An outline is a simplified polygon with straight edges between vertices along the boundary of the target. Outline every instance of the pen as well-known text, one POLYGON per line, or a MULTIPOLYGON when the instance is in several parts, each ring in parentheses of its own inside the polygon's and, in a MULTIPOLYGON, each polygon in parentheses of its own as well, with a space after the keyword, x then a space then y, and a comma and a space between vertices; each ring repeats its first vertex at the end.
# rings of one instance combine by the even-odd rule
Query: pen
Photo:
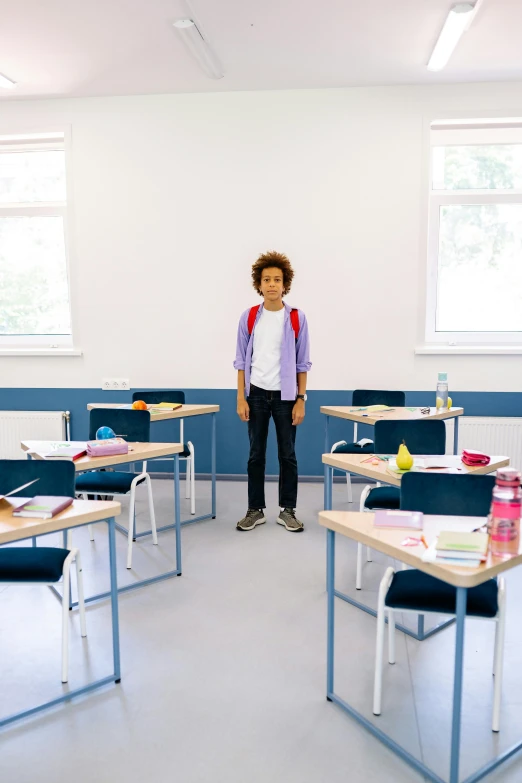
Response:
POLYGON ((426 549, 429 548, 426 540, 424 536, 425 535, 421 535, 420 539, 426 549))

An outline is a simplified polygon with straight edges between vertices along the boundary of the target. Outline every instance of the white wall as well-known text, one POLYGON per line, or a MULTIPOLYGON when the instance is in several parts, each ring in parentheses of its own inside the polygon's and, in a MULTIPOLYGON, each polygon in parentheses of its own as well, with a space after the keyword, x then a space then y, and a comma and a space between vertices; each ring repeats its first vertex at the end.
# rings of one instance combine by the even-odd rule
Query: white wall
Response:
POLYGON ((306 310, 311 327, 313 368, 309 388, 340 389, 358 386, 432 389, 438 369, 448 369, 452 389, 510 391, 521 390, 522 357, 416 356, 424 296, 424 123, 426 115, 458 110, 522 113, 522 84, 508 84, 152 96, 124 98, 5 102, 0 105, 0 133, 69 124, 72 129, 73 201, 71 277, 75 342, 83 351, 82 358, 0 358, 0 386, 98 387, 103 376, 129 377, 132 385, 232 388, 236 322, 241 310, 259 301, 250 284, 250 266, 260 252, 273 248, 289 254, 297 274, 289 302, 306 310))

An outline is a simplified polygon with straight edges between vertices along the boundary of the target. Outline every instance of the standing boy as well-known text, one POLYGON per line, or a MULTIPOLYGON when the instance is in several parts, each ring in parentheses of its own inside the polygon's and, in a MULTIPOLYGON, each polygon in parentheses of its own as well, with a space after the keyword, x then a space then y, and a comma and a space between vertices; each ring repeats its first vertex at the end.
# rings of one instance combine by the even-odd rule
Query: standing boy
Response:
POLYGON ((248 464, 248 509, 245 517, 237 523, 237 530, 246 531, 266 522, 264 485, 267 440, 270 417, 273 417, 276 430, 280 471, 279 476, 279 500, 280 512, 276 522, 292 532, 303 531, 303 524, 295 515, 297 497, 298 471, 295 450, 296 427, 303 422, 305 414, 307 372, 310 368, 308 327, 304 313, 287 305, 282 299, 290 290, 294 272, 287 257, 273 250, 260 256, 251 269, 253 286, 263 299, 263 304, 244 311, 239 321, 235 367, 238 371, 237 413, 242 421, 248 422, 250 449, 248 464))

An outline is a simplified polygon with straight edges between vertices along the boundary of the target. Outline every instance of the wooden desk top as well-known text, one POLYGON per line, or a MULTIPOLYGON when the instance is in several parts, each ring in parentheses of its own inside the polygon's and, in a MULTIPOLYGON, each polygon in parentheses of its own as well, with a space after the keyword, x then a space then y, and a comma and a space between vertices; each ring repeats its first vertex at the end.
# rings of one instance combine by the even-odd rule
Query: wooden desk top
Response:
MULTIPOLYGON (((328 453, 322 455, 323 463, 344 471, 367 477, 392 486, 400 487, 402 474, 392 474, 387 469, 388 462, 380 461, 378 465, 373 465, 370 461, 373 455, 365 454, 334 454, 328 453)), ((502 467, 509 465, 509 458, 502 456, 492 456, 490 464, 486 466, 476 466, 470 467, 463 464, 459 455, 444 455, 441 459, 452 466, 447 470, 427 471, 435 473, 470 473, 478 475, 490 474, 502 467)))
POLYGON ((51 519, 45 520, 13 517, 11 510, 30 498, 10 498, 0 502, 0 544, 6 544, 22 540, 32 536, 50 533, 117 516, 121 513, 121 503, 113 501, 96 501, 74 500, 72 505, 51 519))
MULTIPOLYGON (((214 413, 219 412, 220 408, 219 405, 201 405, 183 404, 181 408, 173 411, 154 412, 150 411, 151 415, 151 423, 164 420, 185 418, 189 417, 214 413)), ((90 410, 97 408, 115 409, 122 408, 127 409, 126 404, 118 403, 89 403, 86 408, 90 410)))
POLYGON ((450 409, 437 409, 432 407, 429 414, 421 414, 421 408, 397 407, 387 412, 380 412, 373 413, 360 410, 361 406, 321 406, 320 411, 323 414, 338 418, 347 419, 354 422, 372 425, 381 420, 416 420, 423 419, 427 420, 438 419, 449 419, 463 415, 464 409, 460 407, 453 407, 450 409))
MULTIPOLYGON (((157 457, 171 456, 184 450, 183 444, 177 443, 129 443, 129 454, 100 457, 92 457, 84 456, 74 462, 76 471, 79 472, 135 462, 139 462, 157 457)), ((58 446, 60 442, 34 441, 22 441, 21 448, 31 454, 37 459, 45 459, 42 455, 48 453, 58 446)))
MULTIPOLYGON (((473 587, 502 572, 522 564, 522 552, 508 560, 502 560, 488 555, 488 560, 477 568, 448 566, 438 562, 434 563, 424 562, 421 557, 425 550, 422 544, 413 547, 401 546, 401 542, 407 537, 419 537, 422 532, 402 529, 391 530, 373 527, 374 513, 364 512, 322 511, 319 515, 319 524, 340 534, 361 543, 455 586, 466 587, 473 587)), ((471 531, 486 519, 470 517, 430 516, 425 515, 423 533, 429 545, 441 530, 471 531)))

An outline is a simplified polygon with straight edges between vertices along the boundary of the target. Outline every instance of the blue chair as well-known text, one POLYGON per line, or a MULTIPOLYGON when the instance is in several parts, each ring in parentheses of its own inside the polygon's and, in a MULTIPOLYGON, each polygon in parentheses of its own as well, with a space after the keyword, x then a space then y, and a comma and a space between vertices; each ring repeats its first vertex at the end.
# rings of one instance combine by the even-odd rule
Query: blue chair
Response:
MULTIPOLYGON (((158 544, 150 475, 144 470, 139 473, 128 471, 98 470, 81 473, 76 480, 76 492, 85 496, 109 496, 130 494, 128 530, 127 569, 132 568, 132 547, 134 532, 136 486, 145 483, 147 489, 153 544, 158 544)), ((98 428, 104 425, 112 428, 116 435, 123 437, 127 442, 150 442, 150 413, 146 411, 123 409, 111 409, 97 408, 90 411, 89 428, 89 439, 95 439, 98 428)), ((93 533, 90 527, 91 540, 93 540, 93 533)))
MULTIPOLYGON (((185 458, 186 462, 185 497, 191 500, 191 514, 195 516, 195 452, 194 447, 191 441, 184 442, 184 420, 180 417, 180 442, 184 445, 184 450, 179 455, 180 460, 185 458)), ((167 402, 185 404, 185 392, 178 390, 154 390, 152 391, 134 391, 132 398, 133 402, 137 400, 143 400, 145 403, 154 405, 163 402, 167 402)), ((144 463, 143 470, 146 470, 146 463, 144 463)))
MULTIPOLYGON (((0 550, 0 583, 12 585, 54 585, 63 579, 62 616, 62 683, 68 682, 68 665, 70 570, 73 561, 76 567, 81 637, 87 636, 82 570, 80 554, 78 548, 32 547, 20 547, 2 546, 0 550)), ((75 489, 75 468, 72 462, 59 462, 53 463, 40 460, 0 460, 0 493, 5 494, 34 479, 39 479, 36 483, 22 491, 23 496, 47 495, 74 497, 75 489)))
MULTIPOLYGON (((375 423, 375 454, 397 454, 399 447, 404 439, 409 450, 412 455, 437 455, 444 454, 446 449, 446 432, 444 420, 382 420, 375 423)), ((377 484, 376 488, 368 484, 362 491, 360 501, 360 512, 373 511, 379 509, 400 509, 400 489, 392 486, 381 486, 377 484)), ((356 589, 361 589, 362 583, 362 546, 359 542, 357 549, 356 589)), ((367 561, 371 563, 371 550, 367 547, 367 561)))
MULTIPOLYGON (((456 588, 436 578, 415 569, 396 572, 390 566, 380 583, 377 614, 376 661, 374 682, 373 711, 375 715, 381 714, 382 692, 382 670, 384 647, 384 627, 387 616, 389 632, 389 663, 395 663, 395 627, 394 612, 422 614, 438 614, 455 615, 456 605, 456 588)), ((491 476, 411 473, 403 476, 401 488, 401 508, 420 511, 433 515, 475 516, 486 517, 489 511, 495 478, 491 476)), ((504 578, 489 580, 467 591, 467 616, 493 620, 496 624, 493 667, 494 687, 492 731, 499 732, 506 608, 506 588, 504 578)))
MULTIPOLYGON (((392 407, 405 407, 405 393, 401 391, 373 390, 358 389, 353 391, 352 398, 352 407, 358 406, 363 407, 376 404, 385 405, 392 407)), ((366 443, 361 447, 358 442, 348 443, 345 440, 334 443, 331 449, 331 453, 341 453, 358 454, 365 453, 369 454, 374 453, 374 442, 366 443)), ((353 498, 350 473, 346 473, 348 502, 352 504, 353 498)), ((357 423, 355 422, 353 426, 354 441, 357 437, 357 423)))

